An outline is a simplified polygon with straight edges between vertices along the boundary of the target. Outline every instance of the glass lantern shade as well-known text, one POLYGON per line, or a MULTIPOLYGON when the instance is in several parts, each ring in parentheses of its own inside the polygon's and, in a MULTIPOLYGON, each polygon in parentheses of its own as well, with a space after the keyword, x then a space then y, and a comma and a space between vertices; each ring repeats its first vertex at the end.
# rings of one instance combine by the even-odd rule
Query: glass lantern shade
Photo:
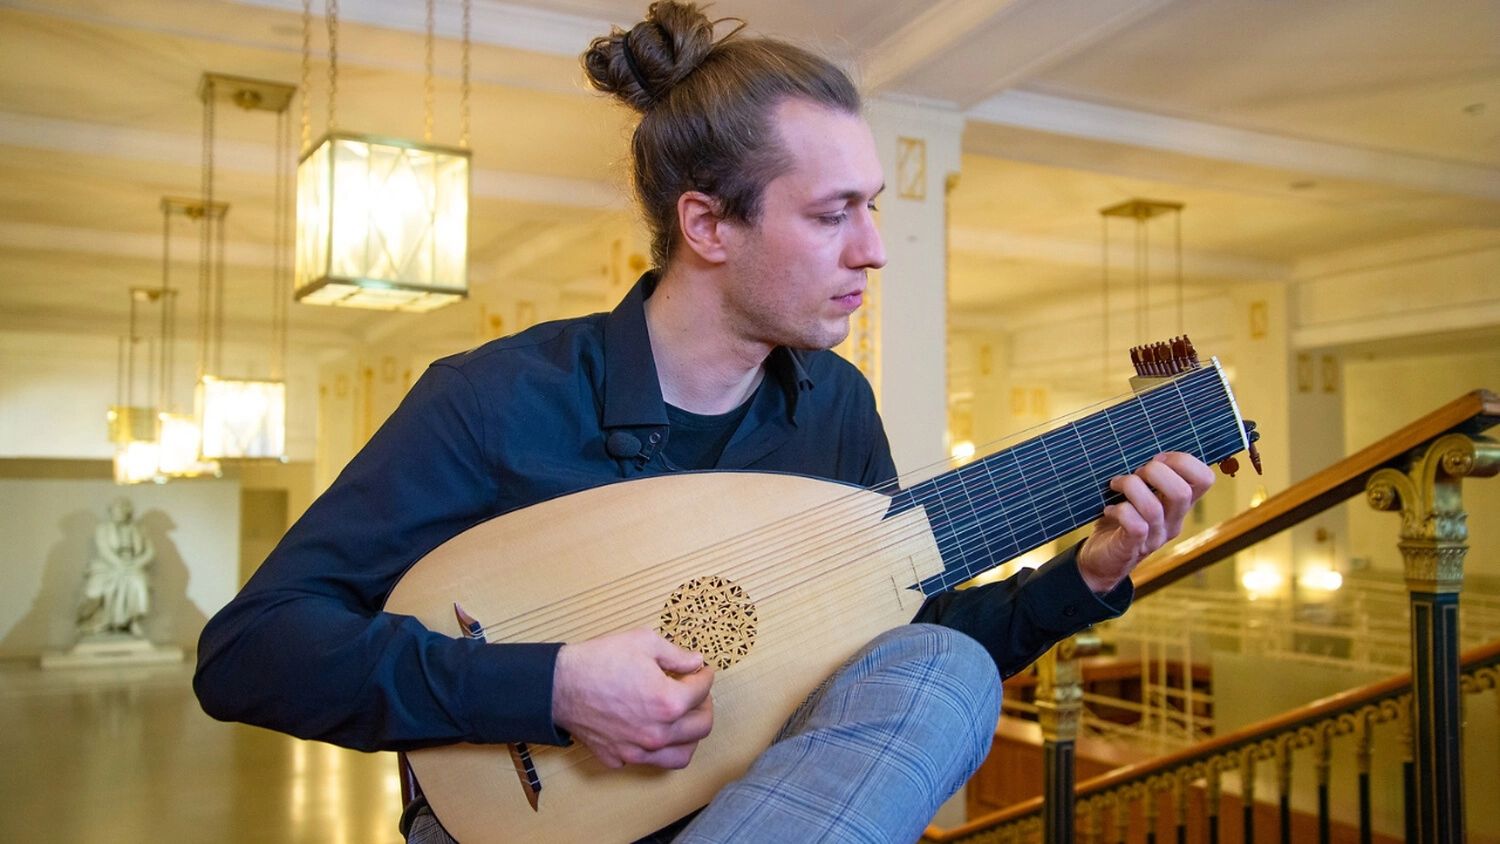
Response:
POLYGON ((159 473, 164 477, 184 478, 208 475, 219 475, 219 465, 213 461, 201 459, 202 429, 196 417, 190 414, 161 413, 159 427, 160 433, 158 463, 159 473))
POLYGON ((467 247, 470 165, 469 151, 362 135, 330 133, 302 158, 297 170, 295 299, 305 303, 406 311, 428 311, 457 301, 467 296, 467 247))
POLYGON ((156 441, 131 441, 117 447, 113 462, 115 484, 134 484, 159 480, 160 446, 156 441))
POLYGON ((201 456, 206 459, 268 458, 281 459, 285 451, 285 383, 277 381, 233 380, 204 376, 199 385, 198 394, 199 417, 202 421, 201 456))
POLYGON ((158 411, 155 407, 122 405, 111 405, 107 413, 107 420, 109 428, 109 441, 119 446, 125 446, 133 442, 154 442, 157 438, 158 411))

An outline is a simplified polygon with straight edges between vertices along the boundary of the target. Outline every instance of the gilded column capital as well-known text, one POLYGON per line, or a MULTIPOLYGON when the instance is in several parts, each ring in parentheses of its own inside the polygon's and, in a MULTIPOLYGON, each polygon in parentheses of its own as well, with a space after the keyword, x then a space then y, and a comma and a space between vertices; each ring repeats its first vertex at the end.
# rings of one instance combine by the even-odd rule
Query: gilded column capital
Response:
POLYGON ((1082 674, 1080 658, 1098 653, 1099 641, 1097 633, 1090 628, 1058 643, 1038 662, 1038 681, 1036 689, 1036 703, 1038 710, 1038 720, 1045 741, 1070 742, 1076 740, 1082 707, 1083 693, 1082 674))
POLYGON ((1467 549, 1467 515, 1463 507, 1460 481, 1465 477, 1487 477, 1500 473, 1500 444, 1462 434, 1446 434, 1413 454, 1405 470, 1389 467, 1374 472, 1366 483, 1367 502, 1378 511, 1400 511, 1402 519, 1400 548, 1404 559, 1408 589, 1429 592, 1457 592, 1461 587, 1464 559, 1467 549))

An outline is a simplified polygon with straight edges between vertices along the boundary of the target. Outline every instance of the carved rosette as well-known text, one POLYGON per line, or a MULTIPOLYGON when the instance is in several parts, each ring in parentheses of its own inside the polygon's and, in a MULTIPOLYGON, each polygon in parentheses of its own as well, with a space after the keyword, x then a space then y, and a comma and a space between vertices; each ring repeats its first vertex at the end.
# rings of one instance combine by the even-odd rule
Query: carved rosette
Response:
POLYGON ((738 662, 748 654, 755 641, 757 621, 756 607, 740 586, 726 579, 714 576, 694 579, 685 583, 670 595, 659 617, 659 633, 666 639, 683 648, 701 654, 707 663, 721 671, 738 662))

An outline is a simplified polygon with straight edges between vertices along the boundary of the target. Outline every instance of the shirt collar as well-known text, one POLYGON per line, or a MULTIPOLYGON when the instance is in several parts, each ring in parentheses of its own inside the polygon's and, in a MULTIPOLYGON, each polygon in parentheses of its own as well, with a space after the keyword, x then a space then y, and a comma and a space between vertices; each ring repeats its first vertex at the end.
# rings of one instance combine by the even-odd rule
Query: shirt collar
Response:
MULTIPOLYGON (((667 426, 668 421, 652 352, 644 311, 644 301, 651 295, 659 278, 656 270, 649 270, 642 276, 604 321, 604 403, 602 423, 605 428, 641 426, 667 426)), ((767 361, 767 373, 777 380, 786 395, 791 418, 796 419, 800 395, 813 389, 814 384, 807 371, 805 363, 808 352, 776 347, 767 361)))
POLYGON ((655 271, 649 271, 642 276, 604 321, 604 405, 602 422, 605 428, 640 426, 666 426, 668 421, 650 343, 644 311, 644 302, 656 284, 655 271))

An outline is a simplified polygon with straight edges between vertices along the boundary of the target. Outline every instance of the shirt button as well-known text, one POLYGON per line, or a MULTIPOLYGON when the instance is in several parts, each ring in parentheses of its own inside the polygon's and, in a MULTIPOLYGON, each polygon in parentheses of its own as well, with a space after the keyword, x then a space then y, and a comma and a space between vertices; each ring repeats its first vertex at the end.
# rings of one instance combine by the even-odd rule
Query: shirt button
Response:
POLYGON ((649 442, 652 444, 657 444, 661 439, 661 434, 658 432, 654 432, 649 435, 649 442))

